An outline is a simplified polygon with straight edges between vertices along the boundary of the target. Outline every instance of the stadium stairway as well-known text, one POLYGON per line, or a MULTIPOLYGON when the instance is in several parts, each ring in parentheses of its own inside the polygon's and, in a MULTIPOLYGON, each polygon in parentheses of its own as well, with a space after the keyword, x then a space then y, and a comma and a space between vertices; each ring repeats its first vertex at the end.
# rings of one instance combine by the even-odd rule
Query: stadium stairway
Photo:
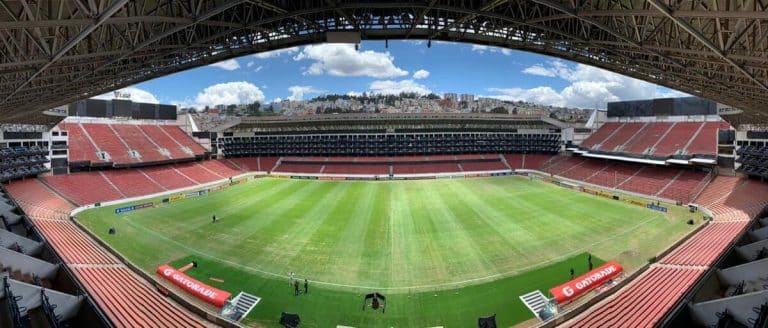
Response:
POLYGON ((716 177, 705 189, 697 199, 696 203, 721 210, 714 215, 712 222, 696 232, 685 241, 653 264, 630 283, 565 323, 564 327, 652 327, 658 325, 692 287, 700 281, 710 267, 716 263, 735 242, 739 237, 744 235, 753 218, 759 211, 754 209, 768 204, 768 184, 731 177, 716 177))
POLYGON ((68 159, 70 163, 91 163, 96 164, 105 162, 105 159, 98 156, 99 150, 93 140, 86 133, 80 124, 74 123, 65 123, 60 123, 60 128, 68 131, 69 147, 68 159))
POLYGON ((97 144, 98 149, 108 154, 111 162, 122 165, 140 162, 140 160, 133 156, 124 141, 122 141, 112 128, 107 124, 83 123, 81 125, 91 140, 97 144))
POLYGON ((665 122, 650 124, 633 140, 624 145, 623 151, 630 153, 644 155, 650 153, 657 142, 663 138, 673 125, 673 123, 665 122))
POLYGON ((151 167, 138 169, 139 171, 146 175, 150 179, 154 181, 166 190, 171 190, 194 186, 197 182, 190 180, 190 179, 171 167, 166 167, 162 166, 160 167, 151 167))
POLYGON ((154 141, 159 147, 168 151, 170 158, 175 159, 193 159, 195 155, 190 149, 184 149, 184 146, 169 135, 163 131, 163 129, 156 125, 138 125, 139 129, 150 139, 154 141))
POLYGON ((169 160, 170 153, 167 150, 156 145, 153 140, 147 137, 137 125, 127 124, 108 124, 113 130, 116 136, 121 140, 133 151, 138 155, 137 159, 143 163, 152 163, 161 162, 169 160))
MULTIPOLYGON (((35 180, 31 179, 8 184, 7 188, 8 194, 19 201, 20 206, 29 216, 36 229, 43 235, 74 275, 115 327, 202 327, 211 326, 198 317, 172 302, 145 282, 100 245, 74 223, 66 218, 60 219, 52 219, 28 214, 36 213, 37 207, 53 204, 56 208, 48 210, 57 212, 63 210, 61 197, 35 180), (33 206, 25 204, 37 204, 33 206)), ((54 291, 46 290, 46 296, 59 307, 56 298, 52 296, 54 291)), ((69 212, 74 209, 73 205, 67 204, 69 212)), ((65 310, 67 305, 61 305, 61 310, 65 310)), ((42 266, 35 266, 37 271, 42 266)))
POLYGON ((605 140, 612 136, 614 132, 619 129, 622 125, 621 123, 611 122, 607 122, 591 135, 586 139, 582 142, 581 146, 585 148, 591 149, 595 149, 605 140))
POLYGON ((207 151, 189 135, 186 132, 182 131, 180 127, 176 125, 159 125, 160 129, 162 130, 178 144, 182 146, 182 149, 186 151, 191 153, 196 156, 202 156, 207 151))

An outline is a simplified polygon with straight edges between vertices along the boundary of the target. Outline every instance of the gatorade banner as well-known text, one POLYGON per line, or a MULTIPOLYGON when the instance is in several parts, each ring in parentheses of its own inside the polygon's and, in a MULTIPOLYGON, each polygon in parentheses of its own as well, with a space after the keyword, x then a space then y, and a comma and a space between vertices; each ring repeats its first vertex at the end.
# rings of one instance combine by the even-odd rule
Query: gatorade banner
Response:
POLYGON ((622 272, 623 268, 616 262, 611 261, 591 271, 572 280, 551 289, 550 292, 559 305, 573 300, 613 278, 617 276, 622 272))
POLYGON ((192 278, 168 265, 163 265, 158 267, 156 271, 159 275, 198 298, 203 300, 215 306, 220 308, 224 306, 226 302, 231 296, 230 292, 223 291, 205 284, 192 278))

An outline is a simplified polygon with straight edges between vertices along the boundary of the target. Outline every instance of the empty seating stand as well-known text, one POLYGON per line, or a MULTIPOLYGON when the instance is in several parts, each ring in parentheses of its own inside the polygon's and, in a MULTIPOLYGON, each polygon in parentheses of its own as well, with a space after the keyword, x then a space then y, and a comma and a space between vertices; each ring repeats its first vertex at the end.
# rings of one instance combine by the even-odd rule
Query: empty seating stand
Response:
MULTIPOLYGON (((724 255, 739 236, 743 236, 752 219, 760 211, 750 210, 756 207, 764 208, 768 201, 768 186, 764 183, 733 177, 717 177, 710 183, 696 200, 698 204, 714 208, 729 203, 718 211, 713 211, 714 221, 697 232, 620 290, 585 311, 573 319, 565 323, 565 327, 648 327, 660 325, 665 316, 678 305, 682 298, 704 275, 708 268, 724 255)), ((765 304, 768 293, 765 289, 765 273, 768 268, 768 260, 764 259, 752 263, 717 271, 717 277, 707 276, 712 280, 730 285, 728 289, 714 286, 701 287, 705 291, 688 299, 695 300, 687 306, 689 313, 682 321, 688 326, 691 318, 695 318, 697 324, 705 326, 721 326, 719 319, 733 319, 744 324, 760 315, 768 314, 768 308, 760 308, 765 304), (736 288, 737 283, 751 280, 758 280, 757 291, 744 286, 736 288), (757 313, 752 309, 761 309, 757 313), (723 291, 723 296, 716 296, 723 291)), ((736 254, 744 254, 743 250, 748 248, 746 260, 754 260, 755 250, 768 245, 768 241, 755 241, 764 245, 742 244, 736 248, 736 254)), ((758 236, 757 231, 747 232, 747 236, 758 236)), ((766 230, 761 239, 768 236, 768 228, 762 227, 766 230)))
MULTIPOLYGON (((461 155, 395 156, 392 157, 380 156, 361 157, 347 156, 315 157, 310 156, 304 157, 290 156, 282 157, 278 165, 274 172, 289 173, 324 174, 381 176, 390 174, 403 175, 464 172, 481 172, 502 171, 511 169, 504 162, 501 155, 496 154, 465 154, 461 155)), ((236 158, 231 161, 244 163, 240 166, 253 166, 252 160, 248 161, 242 158, 236 158)))
POLYGON ((68 200, 76 204, 81 205, 91 204, 103 201, 120 199, 125 196, 99 172, 83 172, 66 175, 51 176, 40 178, 44 183, 53 189, 57 191, 68 200))
POLYGON ((154 125, 139 125, 138 127, 161 148, 166 150, 169 152, 169 156, 174 159, 191 159, 195 157, 195 154, 187 149, 183 149, 184 145, 176 140, 167 133, 160 126, 154 125))
POLYGON ((108 161, 99 155, 99 151, 95 145, 86 134, 81 125, 77 123, 65 123, 60 123, 60 129, 68 131, 68 159, 71 164, 79 163, 84 165, 101 164, 105 163, 108 161))
POLYGON ((180 145, 184 148, 190 150, 194 155, 198 156, 202 156, 207 151, 189 135, 185 132, 181 130, 181 128, 175 125, 160 125, 159 127, 164 130, 164 132, 176 141, 180 145))
POLYGON ((148 176, 148 177, 167 190, 171 190, 189 187, 196 185, 196 182, 183 175, 172 167, 170 166, 161 166, 157 167, 151 167, 138 169, 142 172, 148 176))
POLYGON ((220 175, 206 168, 198 163, 186 163, 182 164, 178 164, 173 166, 179 173, 198 184, 202 184, 211 182, 225 178, 225 176, 220 175))
POLYGON ((161 192, 167 190, 158 184, 141 171, 132 169, 124 169, 122 170, 111 170, 103 172, 104 176, 126 197, 134 197, 152 194, 161 192))
POLYGON ((717 154, 718 132, 720 128, 729 128, 728 124, 721 121, 704 122, 700 121, 688 122, 608 122, 581 143, 580 148, 590 151, 601 153, 614 153, 618 155, 626 154, 635 157, 667 158, 671 156, 704 157, 713 157, 717 154))
MULTIPOLYGON (((75 277, 108 318, 112 326, 120 327, 208 327, 200 318, 175 304, 146 283, 72 222, 67 219, 57 219, 43 218, 31 214, 30 219, 63 261, 69 266, 75 277)), ((24 319, 27 311, 43 307, 44 312, 58 320, 67 320, 76 312, 84 296, 73 296, 34 286, 10 280, 0 294, 0 298, 10 292, 18 303, 16 308, 20 319, 24 319)), ((22 207, 26 209, 33 203, 35 207, 51 205, 56 207, 55 211, 60 208, 61 200, 57 195, 48 189, 28 182, 20 183, 12 183, 7 190, 11 196, 18 199, 22 207), (33 195, 30 191, 39 191, 33 195)), ((23 276, 28 271, 47 278, 54 266, 35 260, 16 261, 14 257, 25 256, 18 253, 8 256, 0 249, 0 265, 11 266, 23 276)))
POLYGON ((581 146, 588 149, 593 149, 600 146, 603 142, 615 133, 622 125, 622 123, 612 122, 607 122, 591 135, 586 139, 582 142, 581 146))
POLYGON ((656 145, 653 153, 652 154, 656 156, 667 156, 683 154, 683 151, 689 142, 696 134, 703 123, 701 122, 678 122, 673 125, 665 136, 656 145))
POLYGON ((87 134, 96 143, 99 150, 107 154, 110 162, 117 164, 129 164, 139 162, 140 160, 130 153, 130 149, 128 147, 114 131, 109 124, 103 124, 83 123, 81 125, 87 134))
POLYGON ((44 164, 48 162, 48 150, 46 147, 33 146, 27 147, 0 148, 0 182, 4 182, 12 180, 20 179, 31 176, 35 176, 41 173, 49 171, 44 164))
POLYGON ((224 179, 243 173, 239 168, 225 161, 213 160, 214 161, 194 162, 171 165, 92 172, 84 172, 44 177, 40 179, 48 187, 56 191, 66 199, 77 205, 83 205, 132 197, 136 197, 189 187, 224 179))
POLYGON ((37 179, 25 179, 27 180, 14 181, 5 185, 5 187, 9 194, 13 195, 13 198, 26 214, 33 217, 48 219, 67 219, 74 206, 70 203, 54 192, 37 179))
POLYGON ((690 203, 704 188, 709 181, 711 175, 707 172, 688 169, 662 166, 652 166, 621 162, 613 162, 591 158, 558 156, 546 162, 542 170, 552 174, 609 188, 614 188, 630 192, 659 197, 682 203, 690 203))
POLYGON ((68 131, 69 139, 69 162, 72 167, 105 166, 126 167, 171 162, 188 161, 205 155, 206 150, 177 125, 138 124, 113 121, 107 122, 90 122, 86 123, 66 122, 59 123, 60 129, 68 131))
POLYGON ((137 160, 143 163, 154 163, 166 161, 170 159, 170 155, 166 149, 162 149, 155 145, 154 141, 147 137, 137 125, 127 124, 110 124, 117 136, 123 140, 137 156, 137 160))

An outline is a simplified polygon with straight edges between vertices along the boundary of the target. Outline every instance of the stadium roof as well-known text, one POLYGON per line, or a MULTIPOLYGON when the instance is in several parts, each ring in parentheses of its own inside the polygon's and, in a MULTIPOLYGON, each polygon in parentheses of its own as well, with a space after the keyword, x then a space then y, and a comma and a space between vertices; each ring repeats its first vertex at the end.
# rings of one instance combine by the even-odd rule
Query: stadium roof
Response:
POLYGON ((279 0, 192 0, 188 1, 126 0, 62 0, 40 1, 13 0, 0 2, 0 120, 7 122, 29 122, 39 118, 43 110, 157 77, 238 56, 292 46, 328 41, 356 41, 360 39, 420 39, 458 41, 520 49, 558 57, 603 68, 743 109, 750 115, 768 121, 763 106, 768 100, 768 6, 764 1, 688 0, 555 1, 551 0, 512 1, 496 0, 364 1, 323 0, 305 1, 279 0))

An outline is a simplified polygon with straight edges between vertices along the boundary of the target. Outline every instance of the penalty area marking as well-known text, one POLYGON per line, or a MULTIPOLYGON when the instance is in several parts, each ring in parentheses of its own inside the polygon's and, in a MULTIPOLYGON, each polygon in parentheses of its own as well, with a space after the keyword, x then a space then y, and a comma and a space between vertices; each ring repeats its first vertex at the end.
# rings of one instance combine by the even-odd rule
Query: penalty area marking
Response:
MULTIPOLYGON (((543 266, 546 264, 564 259, 584 251, 589 248, 620 237, 625 235, 631 232, 655 219, 655 217, 651 217, 617 234, 586 246, 538 263, 506 272, 460 281, 426 285, 395 287, 384 287, 342 284, 330 282, 316 281, 312 281, 313 284, 337 287, 374 290, 416 290, 437 288, 444 287, 460 287, 472 282, 491 281, 520 273, 543 266)), ((168 237, 128 220, 126 223, 153 236, 178 246, 190 252, 201 256, 213 261, 223 263, 243 270, 283 279, 285 274, 274 273, 257 268, 230 261, 185 245, 168 237)))

